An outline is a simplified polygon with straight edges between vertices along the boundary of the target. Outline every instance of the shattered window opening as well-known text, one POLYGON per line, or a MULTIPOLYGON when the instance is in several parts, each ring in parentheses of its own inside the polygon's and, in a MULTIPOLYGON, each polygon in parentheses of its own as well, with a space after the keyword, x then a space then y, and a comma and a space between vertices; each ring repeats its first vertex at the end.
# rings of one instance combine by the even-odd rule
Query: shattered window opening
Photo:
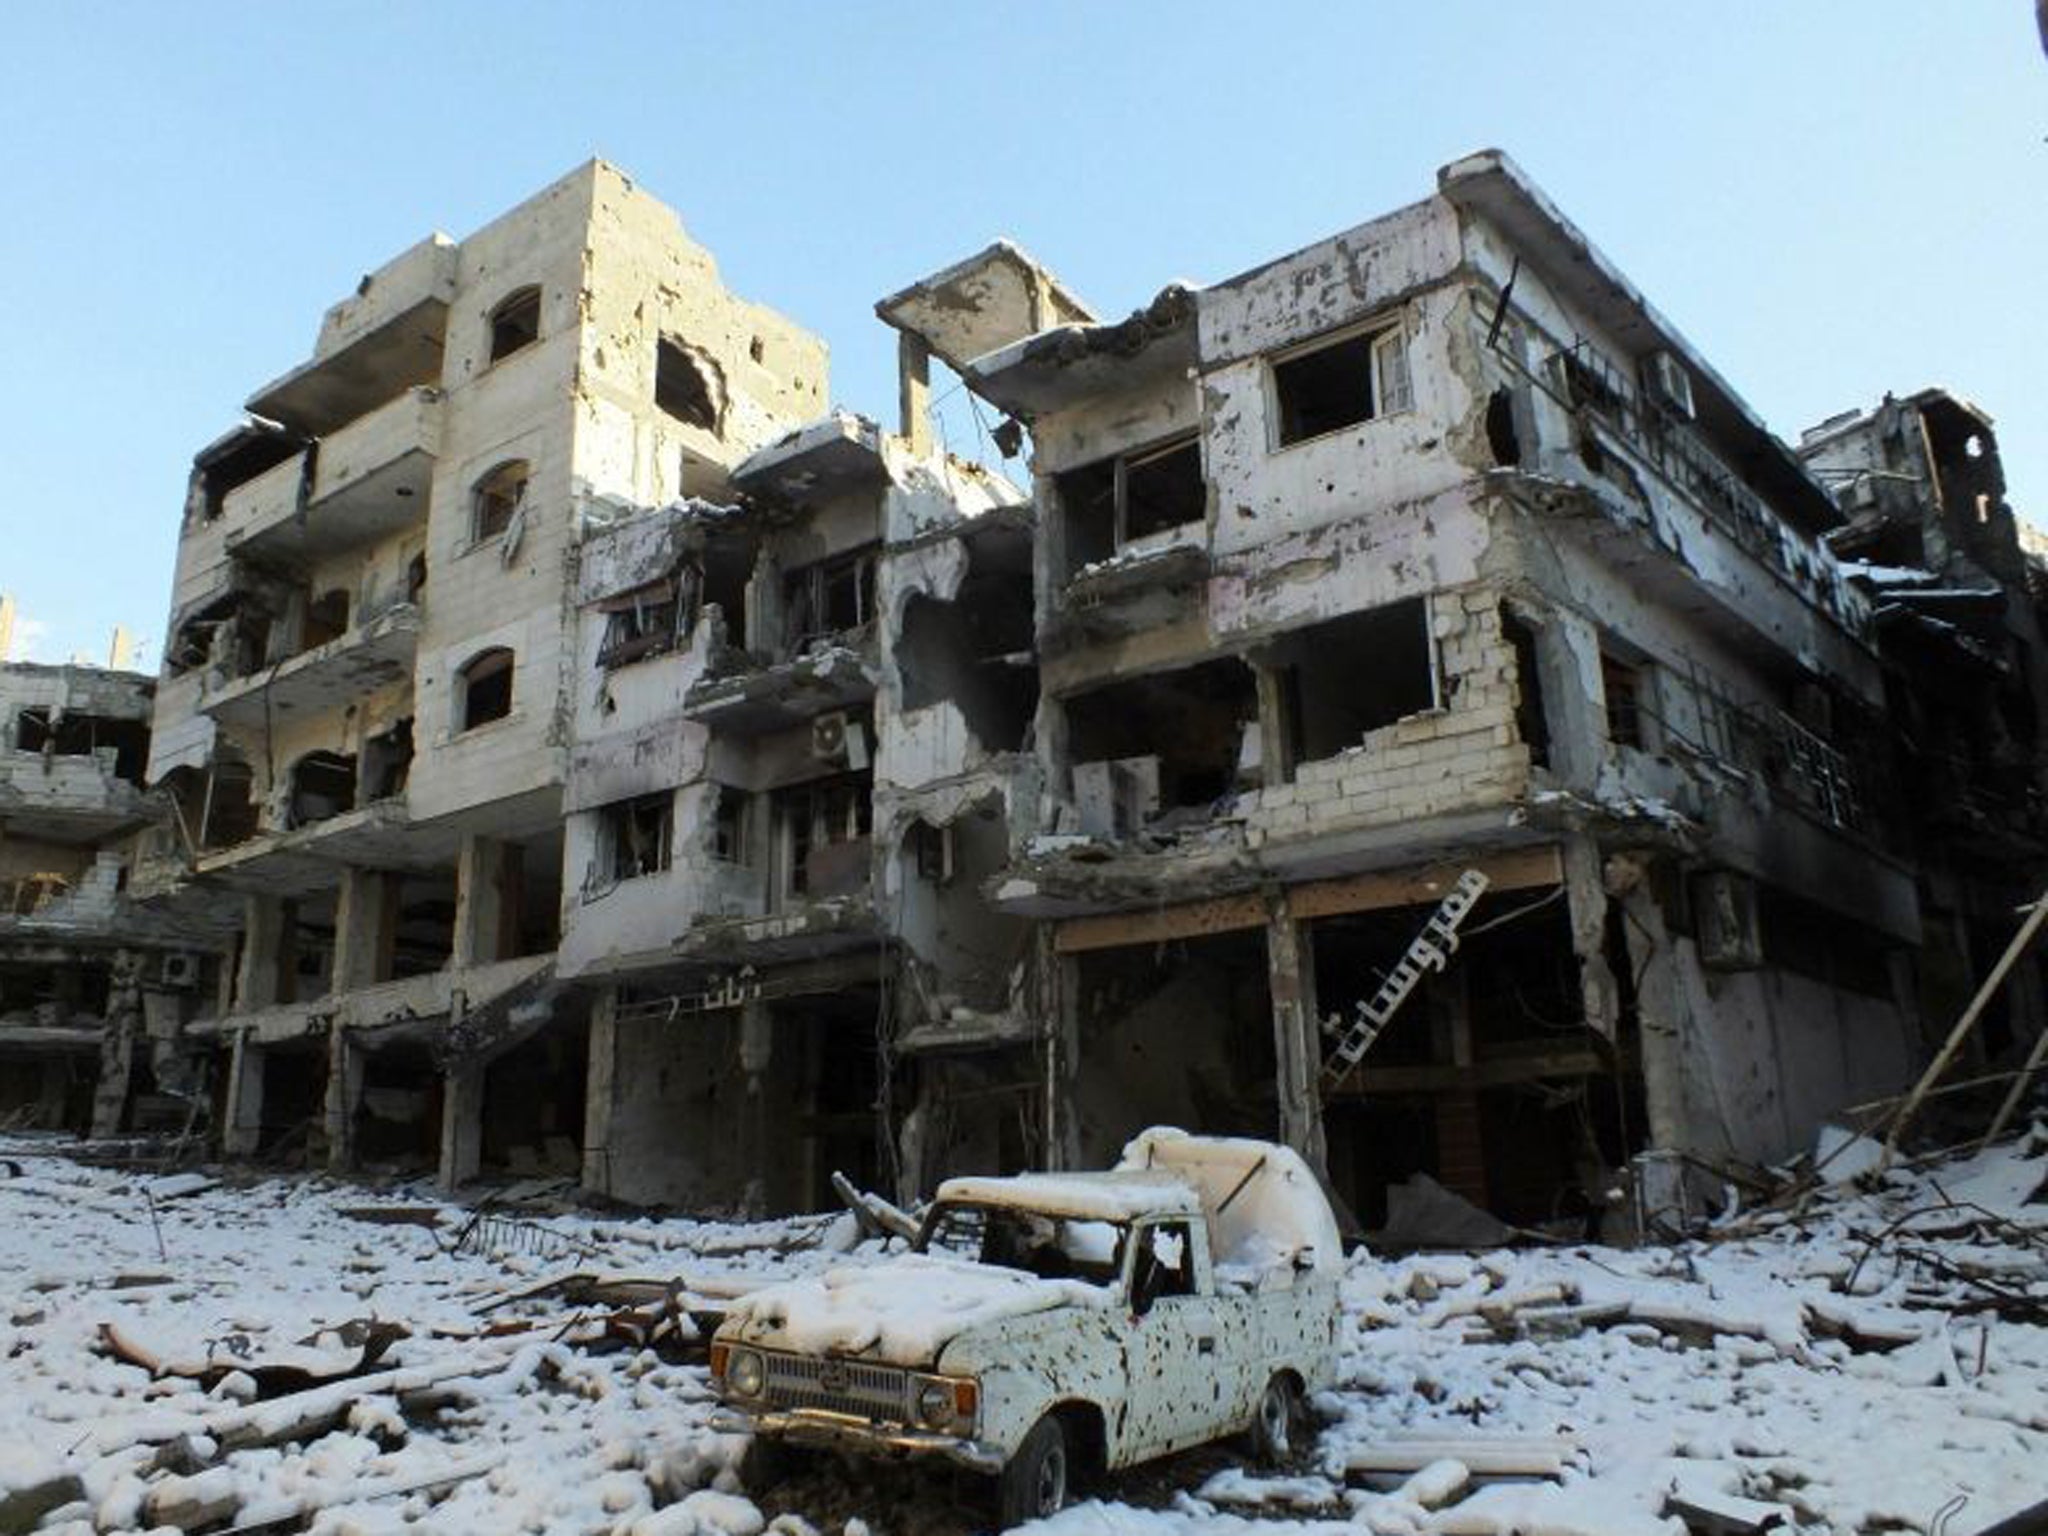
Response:
POLYGON ((783 894, 816 898, 850 894, 868 885, 867 852, 872 826, 872 774, 866 772, 789 787, 775 793, 775 814, 783 855, 783 894))
POLYGON ((515 658, 513 651, 503 648, 492 648, 479 653, 464 664, 458 673, 459 704, 457 734, 505 717, 511 710, 515 658))
POLYGON ((1609 651, 1603 650, 1601 656, 1601 670, 1607 727, 1610 741, 1617 745, 1639 750, 1645 750, 1642 701, 1643 669, 1619 658, 1609 651))
POLYGON ((472 490, 472 514, 471 543, 479 543, 504 534, 525 498, 530 476, 530 465, 525 459, 503 461, 478 480, 472 490))
POLYGON ((1203 476, 1198 435, 1188 434, 1168 442, 1108 458, 1061 473, 1057 482, 1066 536, 1069 575, 1107 559, 1129 545, 1173 530, 1207 521, 1207 487, 1203 476))
POLYGON ((1273 359, 1270 368, 1277 423, 1276 447, 1287 447, 1383 416, 1413 409, 1413 389, 1403 329, 1399 322, 1356 330, 1333 340, 1322 340, 1273 359))
POLYGON ((712 842, 712 857, 717 861, 743 867, 748 864, 746 840, 748 797, 745 791, 733 786, 720 784, 716 786, 712 842))
POLYGON ((148 744, 148 723, 76 711, 31 707, 23 708, 15 717, 14 744, 16 750, 52 756, 91 756, 104 749, 115 752, 114 775, 140 786, 142 780, 148 744))
POLYGON ((659 793, 605 806, 603 818, 612 881, 623 882, 670 869, 673 826, 673 794, 659 793))
POLYGON ((529 286, 515 291, 501 300, 491 313, 489 361, 494 364, 536 342, 539 337, 541 291, 538 286, 529 286))
POLYGON ((713 386, 700 359, 680 343, 663 336, 657 343, 655 398, 657 408, 676 419, 715 433, 719 427, 719 408, 713 386))
POLYGON ((1283 670, 1281 681, 1288 772, 1301 763, 1325 760, 1360 745, 1368 733, 1440 705, 1435 646, 1431 637, 1427 599, 1414 598, 1330 620, 1290 635, 1274 652, 1283 670))
POLYGON ((875 573, 879 546, 872 545, 792 571, 784 581, 790 650, 800 652, 810 646, 865 627, 874 614, 875 573))
POLYGON ((353 758, 329 751, 315 751, 299 759, 291 769, 290 784, 289 821, 292 827, 305 827, 340 815, 356 808, 357 764, 353 758))
POLYGON ((607 625, 595 660, 600 668, 608 670, 673 651, 686 642, 695 626, 702 581, 696 566, 682 566, 674 578, 653 583, 601 604, 607 625))

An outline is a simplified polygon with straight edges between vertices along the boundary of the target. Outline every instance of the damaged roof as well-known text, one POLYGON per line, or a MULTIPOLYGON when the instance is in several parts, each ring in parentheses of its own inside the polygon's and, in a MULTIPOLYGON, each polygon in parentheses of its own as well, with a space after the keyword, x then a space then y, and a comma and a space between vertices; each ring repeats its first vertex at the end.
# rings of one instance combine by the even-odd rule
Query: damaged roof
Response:
POLYGON ((876 303, 876 315, 893 328, 922 339, 945 364, 962 373, 967 363, 1028 336, 1062 325, 1092 323, 1096 314, 1049 269, 1011 241, 1000 238, 981 251, 920 280, 876 303))
POLYGON ((1679 358, 1692 378, 1698 422, 1717 443, 1737 452, 1733 466, 1770 498, 1776 510, 1810 533, 1840 525, 1843 516, 1830 496, 1787 444, 1778 438, 1692 345, 1547 197, 1506 153, 1488 148, 1446 164, 1438 172, 1439 193, 1457 207, 1480 214, 1497 226, 1537 265, 1547 283, 1579 305, 1639 356, 1662 350, 1679 358))

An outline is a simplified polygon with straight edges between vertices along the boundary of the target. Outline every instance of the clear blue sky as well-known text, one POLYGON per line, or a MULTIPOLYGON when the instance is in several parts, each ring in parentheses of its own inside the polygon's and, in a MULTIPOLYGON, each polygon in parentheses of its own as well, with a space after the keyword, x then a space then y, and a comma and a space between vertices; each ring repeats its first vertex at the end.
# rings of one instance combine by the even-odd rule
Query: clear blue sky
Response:
POLYGON ((2048 75, 2029 0, 1670 4, 1436 0, 1390 4, 747 4, 153 4, 10 5, 0 35, 0 281, 8 298, 0 386, 0 589, 16 594, 39 660, 103 650, 116 621, 154 642, 162 634, 184 478, 192 451, 235 422, 241 399, 309 353, 319 315, 369 269, 435 227, 461 236, 595 152, 617 162, 675 208, 739 292, 778 307, 828 339, 837 401, 885 417, 893 410, 893 340, 870 312, 880 295, 1007 232, 1108 315, 1122 315, 1172 279, 1214 280, 1427 194, 1440 163, 1485 144, 1506 148, 1782 434, 1882 394, 1942 382, 1997 416, 2015 506, 2048 520, 2042 278, 2048 275, 2048 75))

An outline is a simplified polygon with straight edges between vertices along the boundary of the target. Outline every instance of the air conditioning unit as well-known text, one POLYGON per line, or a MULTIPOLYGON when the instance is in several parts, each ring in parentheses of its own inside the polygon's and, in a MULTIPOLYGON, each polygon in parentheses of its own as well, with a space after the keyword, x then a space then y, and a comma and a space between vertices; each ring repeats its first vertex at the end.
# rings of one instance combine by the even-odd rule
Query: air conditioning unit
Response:
POLYGON ((161 986, 186 990, 199 984, 201 972, 201 956, 189 951, 168 951, 161 956, 158 979, 161 986))
POLYGON ((1731 870, 1710 870, 1694 876, 1691 891, 1695 930, 1700 962, 1705 968, 1721 971, 1752 970, 1761 966, 1763 959, 1755 883, 1751 878, 1731 870))
POLYGON ((833 711, 814 717, 811 729, 812 755, 825 762, 844 766, 856 772, 868 767, 869 757, 865 728, 861 722, 842 711, 833 711))
POLYGON ((1669 351, 1660 351, 1650 355, 1645 364, 1645 389, 1652 400, 1670 414, 1691 421, 1695 414, 1690 376, 1682 362, 1669 351))

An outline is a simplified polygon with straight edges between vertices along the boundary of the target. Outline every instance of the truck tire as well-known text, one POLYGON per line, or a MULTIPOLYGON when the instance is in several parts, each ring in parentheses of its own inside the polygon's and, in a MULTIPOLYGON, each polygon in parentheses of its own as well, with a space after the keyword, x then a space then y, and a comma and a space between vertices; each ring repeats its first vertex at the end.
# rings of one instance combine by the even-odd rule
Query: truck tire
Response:
POLYGON ((1057 1512, 1068 1502, 1071 1465, 1066 1433, 1058 1418, 1048 1415, 1037 1422, 999 1475, 997 1497, 999 1526, 1004 1530, 1057 1512))
POLYGON ((1301 1390, 1292 1375, 1282 1372, 1272 1376, 1261 1395, 1249 1433, 1250 1447, 1254 1459, 1263 1466, 1272 1467, 1286 1463, 1305 1440, 1306 1414, 1301 1390))
POLYGON ((772 1489, 789 1476, 793 1468, 793 1458, 785 1443, 756 1434, 751 1438, 743 1453, 737 1470, 743 1489, 751 1495, 758 1495, 772 1489))

